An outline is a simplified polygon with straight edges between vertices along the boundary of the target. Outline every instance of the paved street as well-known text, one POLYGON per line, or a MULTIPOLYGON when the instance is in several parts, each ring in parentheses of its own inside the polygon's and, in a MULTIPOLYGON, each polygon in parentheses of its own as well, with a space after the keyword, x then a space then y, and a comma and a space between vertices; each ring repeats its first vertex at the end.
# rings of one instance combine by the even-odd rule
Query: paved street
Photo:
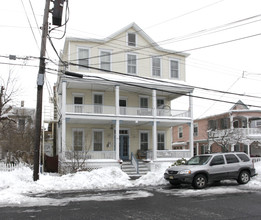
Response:
MULTIPOLYGON (((18 219, 20 220, 31 219, 111 219, 115 220, 120 219, 142 219, 146 220, 157 219, 220 219, 261 219, 261 193, 257 192, 242 192, 229 194, 227 193, 210 195, 209 193, 199 195, 190 188, 175 188, 168 186, 160 186, 162 187, 138 188, 126 190, 121 190, 92 192, 88 191, 60 193, 59 194, 53 193, 46 195, 37 195, 39 196, 60 199, 66 199, 67 203, 62 205, 41 206, 27 207, 6 207, 0 208, 0 219, 18 219), (180 192, 186 192, 185 196, 180 192), (188 190, 193 193, 187 194, 188 190)), ((228 187, 234 187, 233 185, 228 187)))

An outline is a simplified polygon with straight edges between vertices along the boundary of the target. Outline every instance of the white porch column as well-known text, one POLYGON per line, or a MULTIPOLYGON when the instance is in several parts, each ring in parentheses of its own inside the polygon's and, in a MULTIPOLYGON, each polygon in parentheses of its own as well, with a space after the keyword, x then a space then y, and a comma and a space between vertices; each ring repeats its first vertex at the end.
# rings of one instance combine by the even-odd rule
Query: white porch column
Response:
POLYGON ((116 132, 115 136, 116 140, 115 147, 116 147, 115 151, 116 155, 116 160, 117 160, 121 159, 119 157, 119 133, 120 129, 119 122, 119 117, 118 117, 120 112, 119 109, 119 86, 117 86, 119 85, 115 86, 115 100, 116 116, 116 121, 115 134, 116 132))
POLYGON ((61 142, 62 152, 63 156, 65 157, 66 144, 66 85, 67 85, 66 81, 63 81, 62 84, 62 139, 61 137, 62 144, 61 142))
POLYGON ((230 129, 231 129, 235 128, 233 126, 233 116, 231 111, 229 115, 230 115, 230 129))
POLYGON ((194 139, 193 135, 194 131, 193 116, 193 103, 192 94, 191 92, 189 98, 189 102, 190 118, 190 125, 189 140, 189 144, 191 155, 192 158, 194 155, 194 139))
POLYGON ((249 135, 249 117, 245 118, 247 119, 247 135, 249 135))
POLYGON ((157 158, 157 123, 156 119, 157 113, 157 105, 156 94, 156 90, 152 90, 152 105, 153 119, 154 117, 153 122, 153 130, 152 134, 153 138, 153 160, 156 160, 157 158))
POLYGON ((247 149, 248 153, 247 153, 250 158, 250 144, 248 142, 247 147, 247 149))

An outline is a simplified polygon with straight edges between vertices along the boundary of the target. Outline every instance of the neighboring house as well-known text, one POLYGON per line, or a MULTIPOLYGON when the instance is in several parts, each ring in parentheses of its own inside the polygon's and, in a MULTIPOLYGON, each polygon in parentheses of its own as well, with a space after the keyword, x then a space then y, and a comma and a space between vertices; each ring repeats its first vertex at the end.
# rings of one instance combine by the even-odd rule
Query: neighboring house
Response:
POLYGON ((181 123, 192 124, 192 107, 191 94, 194 90, 185 84, 185 60, 188 54, 163 49, 155 42, 136 24, 132 23, 109 37, 101 40, 95 39, 66 38, 61 58, 66 67, 59 74, 56 86, 57 90, 56 102, 60 113, 57 129, 57 152, 59 156, 59 164, 60 170, 64 167, 69 166, 74 157, 85 160, 88 166, 94 168, 109 165, 119 165, 120 160, 131 160, 135 162, 135 158, 141 158, 156 162, 174 160, 180 156, 190 157, 193 149, 181 152, 172 150, 171 142, 172 138, 171 127, 181 123), (188 97, 190 105, 189 110, 178 110, 178 105, 171 109, 171 101, 184 95, 188 97))
MULTIPOLYGON (((194 120, 194 154, 202 154, 210 152, 233 151, 238 151, 245 152, 252 157, 261 157, 261 110, 250 110, 242 101, 238 101, 229 111, 221 114, 215 115, 200 119, 194 120)), ((176 126, 173 127, 173 138, 172 149, 188 149, 188 134, 189 130, 187 124, 176 126)))
MULTIPOLYGON (((5 114, 6 120, 2 121, 1 125, 1 131, 0 135, 2 136, 0 142, 0 159, 4 159, 6 155, 7 151, 11 152, 15 150, 22 150, 24 149, 20 149, 20 146, 27 145, 32 142, 32 138, 31 138, 30 134, 26 133, 27 132, 27 128, 33 128, 34 125, 35 109, 31 108, 24 107, 24 101, 22 101, 20 107, 16 106, 8 107, 10 110, 5 114)), ((31 146, 25 146, 28 150, 31 146)))

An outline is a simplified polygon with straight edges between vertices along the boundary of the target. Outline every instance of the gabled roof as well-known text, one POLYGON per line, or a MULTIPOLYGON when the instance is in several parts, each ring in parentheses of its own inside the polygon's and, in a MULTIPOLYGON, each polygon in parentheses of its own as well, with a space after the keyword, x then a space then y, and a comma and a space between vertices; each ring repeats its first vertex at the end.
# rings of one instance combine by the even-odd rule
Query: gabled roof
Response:
POLYGON ((238 100, 232 107, 230 110, 248 110, 249 108, 240 100, 238 100))
POLYGON ((130 29, 134 29, 136 33, 137 33, 143 37, 151 46, 160 51, 168 53, 178 54, 178 55, 186 57, 190 55, 189 54, 172 50, 165 49, 161 47, 151 38, 134 22, 124 27, 118 31, 107 37, 103 39, 84 38, 80 38, 68 37, 65 39, 65 42, 64 47, 66 47, 69 41, 91 42, 98 43, 102 43, 100 44, 106 43, 111 40, 115 38, 117 36, 123 33, 128 31, 130 29))

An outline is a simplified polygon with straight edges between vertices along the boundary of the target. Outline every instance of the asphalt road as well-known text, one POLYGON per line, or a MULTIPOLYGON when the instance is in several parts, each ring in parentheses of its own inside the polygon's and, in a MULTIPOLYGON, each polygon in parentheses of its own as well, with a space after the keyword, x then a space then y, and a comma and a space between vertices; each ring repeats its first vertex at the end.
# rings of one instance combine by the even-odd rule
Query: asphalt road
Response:
MULTIPOLYGON (((42 196, 59 200, 66 199, 67 203, 57 206, 53 205, 49 206, 39 206, 36 204, 32 207, 4 207, 0 208, 0 220, 18 219, 20 220, 37 219, 69 219, 112 220, 138 219, 147 220, 151 220, 180 219, 184 220, 193 219, 199 220, 204 219, 236 219, 261 220, 261 192, 247 192, 216 194, 197 195, 197 193, 187 194, 183 195, 179 193, 180 189, 169 187, 171 186, 161 186, 163 187, 139 188, 126 190, 108 191, 93 192, 87 191, 56 193, 42 196)), ((181 191, 191 190, 190 188, 186 188, 181 191)))

